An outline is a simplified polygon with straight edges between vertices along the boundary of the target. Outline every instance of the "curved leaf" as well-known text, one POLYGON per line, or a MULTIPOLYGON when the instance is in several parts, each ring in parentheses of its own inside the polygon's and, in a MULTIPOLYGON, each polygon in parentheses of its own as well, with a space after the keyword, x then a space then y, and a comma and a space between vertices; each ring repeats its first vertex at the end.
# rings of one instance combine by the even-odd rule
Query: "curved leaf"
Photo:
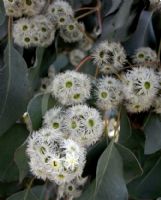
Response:
POLYGON ((128 199, 128 195, 123 173, 123 161, 118 151, 114 145, 114 144, 113 140, 109 145, 103 153, 98 162, 96 176, 96 186, 94 198, 100 200, 118 200, 122 199, 126 200, 128 199))
POLYGON ((55 105, 57 105, 57 102, 49 95, 51 94, 39 94, 35 96, 34 96, 29 103, 27 108, 27 112, 29 113, 30 120, 31 118, 32 126, 33 130, 37 130, 41 127, 42 123, 42 118, 46 111, 55 105))
POLYGON ((29 79, 31 83, 32 87, 33 90, 37 89, 39 85, 40 81, 40 70, 41 64, 43 57, 45 49, 46 48, 38 47, 36 50, 36 59, 35 63, 33 67, 29 68, 29 79))
POLYGON ((133 55, 136 49, 142 47, 151 47, 155 48, 156 42, 156 40, 152 24, 152 18, 153 12, 147 11, 143 11, 140 16, 137 28, 136 30, 130 39, 124 43, 124 46, 129 55, 133 55))
POLYGON ((28 159, 26 153, 26 143, 22 144, 18 149, 16 149, 14 156, 14 160, 19 170, 19 182, 21 183, 27 174, 28 174, 29 170, 28 159))
POLYGON ((120 126, 119 141, 120 143, 124 143, 130 138, 132 133, 130 121, 129 119, 126 111, 124 107, 123 109, 122 107, 121 112, 120 126))
POLYGON ((109 1, 104 0, 103 2, 103 6, 104 16, 106 17, 112 14, 118 9, 119 9, 120 4, 121 6, 122 0, 116 0, 111 2, 112 5, 111 6, 109 10, 107 11, 109 12, 105 12, 106 5, 109 6, 108 4, 110 3, 108 3, 109 1))
POLYGON ((0 97, 1 95, 0 102, 0 135, 2 134, 12 125, 18 120, 25 111, 27 106, 28 101, 30 97, 30 87, 28 79, 28 73, 26 64, 24 60, 17 50, 13 47, 13 45, 11 41, 9 41, 4 54, 4 63, 5 63, 4 67, 0 67, 0 97))
POLYGON ((6 199, 9 200, 44 200, 45 198, 46 187, 44 186, 36 186, 36 187, 29 189, 27 189, 23 191, 19 192, 15 194, 14 194, 8 198, 6 199))
POLYGON ((160 120, 158 115, 154 114, 151 114, 149 118, 148 119, 148 120, 145 125, 144 130, 146 138, 145 143, 145 148, 144 150, 145 154, 150 154, 154 153, 159 150, 161 149, 161 120, 160 120))
POLYGON ((122 42, 127 40, 130 35, 135 31, 136 27, 139 17, 141 11, 143 10, 144 6, 143 2, 139 0, 126 0, 122 1, 117 12, 111 15, 106 17, 103 22, 103 29, 102 34, 100 38, 100 40, 107 40, 105 39, 122 42))
POLYGON ((150 170, 141 177, 137 179, 130 183, 128 187, 131 195, 137 198, 145 200, 149 199, 153 199, 156 198, 161 195, 161 181, 160 177, 161 171, 161 158, 159 158, 155 164, 156 165, 151 166, 151 170, 150 170))
POLYGON ((93 196, 94 194, 96 182, 94 179, 91 184, 90 182, 90 186, 89 184, 88 186, 81 196, 82 197, 80 197, 76 200, 95 200, 93 196))
POLYGON ((86 157, 86 163, 83 174, 84 177, 90 175, 94 175, 95 177, 96 172, 96 168, 98 160, 101 155, 106 148, 107 146, 107 141, 108 140, 104 139, 103 140, 99 142, 93 146, 89 150, 86 157))
POLYGON ((0 160, 1 158, 0 167, 0 180, 3 181, 9 182, 18 180, 18 169, 15 163, 14 162, 14 153, 18 147, 22 144, 27 137, 28 136, 28 132, 24 126, 22 125, 15 125, 9 129, 5 134, 0 137, 0 160))
POLYGON ((1 0, 0 3, 0 25, 2 25, 4 23, 5 19, 5 11, 3 3, 3 1, 1 0))
POLYGON ((126 183, 128 183, 132 181, 133 179, 137 178, 137 177, 142 175, 143 171, 139 162, 136 157, 129 149, 125 147, 120 144, 117 143, 115 144, 123 160, 124 178, 125 176, 126 183))

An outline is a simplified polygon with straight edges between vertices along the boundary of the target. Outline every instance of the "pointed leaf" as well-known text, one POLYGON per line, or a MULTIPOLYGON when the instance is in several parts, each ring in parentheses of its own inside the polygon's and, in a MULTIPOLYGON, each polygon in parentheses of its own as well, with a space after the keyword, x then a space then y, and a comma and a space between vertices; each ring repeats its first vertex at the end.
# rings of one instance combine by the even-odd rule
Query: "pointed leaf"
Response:
POLYGON ((0 137, 0 156, 1 160, 0 165, 0 180, 3 181, 9 182, 18 180, 18 169, 15 163, 14 162, 14 153, 17 148, 24 142, 28 135, 28 131, 26 129, 23 125, 19 125, 17 124, 10 128, 5 134, 0 137))
POLYGON ((33 131, 34 130, 36 130, 40 128, 42 124, 42 118, 46 111, 58 103, 49 95, 51 94, 38 94, 34 97, 33 98, 29 103, 28 108, 27 106, 27 111, 29 114, 32 124, 33 131))
POLYGON ((29 189, 27 189, 23 191, 19 192, 15 194, 14 194, 8 198, 6 199, 9 200, 44 200, 45 198, 46 187, 44 186, 36 186, 36 187, 29 189))
POLYGON ((1 98, 0 99, 0 135, 1 135, 18 120, 25 111, 27 106, 28 101, 30 97, 29 85, 27 67, 25 62, 21 55, 19 53, 13 46, 11 41, 9 41, 4 54, 4 62, 5 64, 3 68, 0 68, 0 94, 1 98))
POLYGON ((101 41, 106 39, 116 41, 122 42, 127 40, 130 35, 135 31, 139 17, 140 14, 144 7, 144 5, 142 1, 138 0, 126 0, 122 1, 117 12, 113 13, 113 14, 106 17, 105 18, 103 22, 103 27, 102 34, 100 38, 101 41))
POLYGON ((4 23, 5 19, 5 11, 3 1, 1 0, 0 3, 0 25, 2 25, 4 23))
POLYGON ((19 182, 21 183, 25 177, 28 173, 29 171, 28 158, 26 152, 26 143, 22 144, 18 149, 17 148, 14 155, 14 159, 17 166, 19 170, 19 182))
POLYGON ((94 200, 94 197, 93 197, 95 189, 96 182, 94 179, 91 184, 90 182, 90 186, 89 184, 88 186, 84 192, 82 194, 77 200, 94 200))
POLYGON ((109 145, 103 153, 98 162, 96 176, 96 184, 95 197, 94 195, 95 200, 118 200, 122 199, 126 200, 128 199, 128 195, 125 181, 123 176, 123 161, 117 149, 114 145, 114 144, 113 140, 109 145))
POLYGON ((155 164, 152 163, 151 169, 147 172, 145 173, 139 178, 135 180, 128 185, 128 187, 130 194, 136 198, 145 200, 149 199, 153 199, 159 197, 157 196, 161 196, 161 181, 160 177, 161 171, 161 158, 159 158, 155 164))
POLYGON ((152 18, 153 12, 149 11, 142 11, 141 15, 140 16, 137 28, 133 35, 124 43, 124 46, 128 54, 128 55, 132 56, 137 48, 144 47, 151 47, 155 48, 156 40, 152 24, 152 18))
POLYGON ((137 177, 142 175, 143 171, 139 162, 134 154, 129 149, 125 147, 120 144, 116 143, 118 144, 115 144, 115 145, 119 152, 122 157, 123 161, 124 175, 126 182, 127 183, 131 181, 137 177))
POLYGON ((145 148, 144 150, 145 154, 150 154, 154 153, 159 150, 161 149, 161 121, 158 115, 154 114, 151 114, 148 120, 145 125, 144 130, 146 138, 145 143, 145 148))
POLYGON ((33 90, 37 89, 39 85, 40 81, 40 70, 41 64, 43 57, 45 49, 46 48, 38 47, 37 46, 36 53, 36 59, 35 63, 33 67, 29 68, 29 79, 31 83, 33 90))
POLYGON ((122 108, 121 111, 120 127, 119 142, 121 143, 125 143, 130 137, 132 133, 130 121, 129 119, 126 111, 125 108, 122 108))

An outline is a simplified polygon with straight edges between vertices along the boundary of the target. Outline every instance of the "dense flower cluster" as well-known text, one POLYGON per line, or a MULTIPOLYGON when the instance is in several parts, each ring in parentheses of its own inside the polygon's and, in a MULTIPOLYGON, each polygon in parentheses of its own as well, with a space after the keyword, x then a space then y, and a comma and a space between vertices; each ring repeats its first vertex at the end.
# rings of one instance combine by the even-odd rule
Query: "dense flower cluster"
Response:
MULTIPOLYGON (((49 67, 48 77, 42 79, 41 92, 48 93, 58 101, 58 105, 47 111, 43 117, 42 129, 32 132, 28 139, 27 153, 30 159, 29 163, 32 174, 41 179, 53 181, 58 185, 58 193, 57 198, 58 200, 62 198, 71 199, 79 197, 88 178, 82 178, 82 174, 86 161, 86 154, 88 149, 102 138, 104 130, 106 129, 102 115, 111 110, 117 110, 123 104, 129 113, 137 113, 147 111, 152 108, 154 112, 161 113, 161 72, 158 67, 157 53, 149 47, 143 47, 136 49, 133 56, 131 56, 131 67, 129 63, 125 50, 119 42, 103 41, 92 49, 90 57, 93 63, 97 67, 99 75, 99 79, 94 79, 88 75, 74 70, 67 71, 57 74, 53 67, 49 67), (87 104, 92 100, 92 107, 87 104)), ((8 16, 15 17, 13 27, 13 34, 14 42, 20 46, 27 48, 40 46, 46 47, 52 44, 55 38, 56 30, 66 43, 77 42, 77 47, 68 53, 70 63, 75 67, 80 64, 92 47, 92 41, 85 35, 85 25, 75 19, 73 9, 67 1, 59 0, 48 3, 44 0, 4 0, 5 9, 8 16)), ((115 127, 119 133, 119 126, 115 125, 115 120, 109 120, 108 136, 112 137, 116 134, 115 127)))
POLYGON ((83 24, 78 22, 74 17, 74 13, 72 8, 68 2, 61 0, 57 0, 49 4, 44 0, 4 0, 5 9, 8 16, 19 17, 23 18, 18 19, 14 22, 13 35, 15 43, 21 46, 26 48, 36 46, 43 46, 45 47, 50 45, 54 40, 55 36, 55 32, 58 30, 61 36, 65 42, 80 42, 81 47, 84 43, 85 49, 89 45, 89 41, 85 34, 85 28, 83 24))
POLYGON ((117 73, 122 70, 124 65, 126 61, 126 56, 124 48, 118 43, 106 41, 103 41, 93 50, 92 55, 94 62, 99 67, 100 71, 101 72, 105 74, 117 73))
POLYGON ((160 95, 159 72, 158 65, 157 56, 155 51, 148 47, 144 47, 137 49, 132 57, 132 59, 134 66, 130 67, 126 61, 126 56, 125 51, 121 45, 117 43, 113 42, 104 41, 97 46, 93 51, 92 55, 93 61, 97 65, 100 70, 100 72, 106 76, 97 81, 96 90, 95 92, 97 101, 96 104, 99 109, 105 110, 116 107, 122 102, 130 113, 136 113, 149 110, 152 106, 157 113, 160 111, 160 95))

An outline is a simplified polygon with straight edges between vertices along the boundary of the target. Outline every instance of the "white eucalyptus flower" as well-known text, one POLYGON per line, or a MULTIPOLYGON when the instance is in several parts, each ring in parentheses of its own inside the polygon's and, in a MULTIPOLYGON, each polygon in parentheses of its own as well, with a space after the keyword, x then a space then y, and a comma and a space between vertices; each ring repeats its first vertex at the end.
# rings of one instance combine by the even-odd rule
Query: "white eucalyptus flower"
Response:
POLYGON ((126 105, 127 109, 131 112, 136 110, 136 112, 139 112, 144 111, 149 109, 152 104, 153 100, 156 96, 158 92, 159 84, 159 78, 155 72, 154 69, 145 67, 137 67, 139 68, 134 68, 130 71, 127 72, 123 78, 124 81, 123 86, 123 90, 124 96, 127 102, 126 105))
POLYGON ((99 113, 96 109, 88 107, 87 105, 77 105, 67 109, 66 114, 64 118, 64 131, 69 133, 69 137, 73 139, 75 141, 79 143, 84 146, 89 146, 93 144, 99 140, 102 135, 103 131, 103 122, 99 113))
POLYGON ((6 13, 8 16, 19 17, 21 17, 23 13, 23 1, 21 0, 3 0, 6 13))
POLYGON ((92 55, 93 59, 93 62, 99 67, 101 72, 104 74, 116 73, 122 70, 126 61, 126 56, 124 48, 118 43, 110 42, 106 41, 104 41, 102 42, 96 46, 96 47, 93 51, 92 55))
POLYGON ((156 65, 157 59, 157 55, 155 51, 148 47, 140 47, 142 48, 138 48, 135 52, 134 56, 133 57, 133 63, 138 64, 142 64, 146 66, 153 67, 155 67, 153 68, 157 67, 157 63, 156 65))
POLYGON ((99 79, 96 85, 95 95, 97 100, 96 103, 97 107, 101 109, 102 110, 110 110, 111 108, 115 108, 121 103, 123 98, 122 91, 122 83, 118 80, 115 78, 109 76, 99 79))
POLYGON ((80 146, 75 142, 70 139, 66 139, 62 138, 60 131, 59 131, 55 129, 43 128, 38 131, 33 133, 29 136, 27 149, 27 153, 30 159, 29 165, 30 165, 31 172, 38 178, 40 178, 44 180, 47 178, 52 181, 55 181, 58 185, 63 183, 67 183, 71 181, 75 178, 81 175, 84 167, 85 161, 86 152, 84 148, 80 146), (70 147, 74 147, 77 151, 75 151, 70 147), (69 147, 68 145, 69 142, 69 147))
POLYGON ((51 91, 52 95, 56 97, 61 104, 65 105, 69 105, 82 103, 89 99, 90 95, 91 86, 91 82, 87 75, 73 71, 67 71, 64 73, 58 74, 54 79, 52 83, 51 84, 51 91))

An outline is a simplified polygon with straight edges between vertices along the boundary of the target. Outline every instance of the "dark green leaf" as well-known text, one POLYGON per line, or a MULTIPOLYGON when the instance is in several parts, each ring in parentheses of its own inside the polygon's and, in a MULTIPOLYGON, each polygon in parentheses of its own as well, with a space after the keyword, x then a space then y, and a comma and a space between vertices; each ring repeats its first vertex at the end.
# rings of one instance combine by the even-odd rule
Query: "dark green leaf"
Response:
POLYGON ((44 200, 45 198, 46 187, 44 186, 37 186, 31 189, 27 189, 23 191, 19 192, 15 194, 14 194, 8 198, 6 199, 9 200, 44 200))
POLYGON ((130 194, 136 198, 145 200, 149 199, 153 199, 156 198, 161 195, 161 181, 160 177, 161 171, 161 158, 159 158, 156 163, 152 165, 150 170, 146 173, 145 173, 139 178, 135 180, 128 185, 128 187, 130 194))
POLYGON ((124 46, 128 54, 129 55, 133 55, 136 49, 144 46, 147 47, 151 47, 155 48, 156 42, 156 40, 152 24, 152 18, 153 12, 147 11, 143 11, 140 16, 140 17, 136 31, 134 33, 130 39, 124 43, 124 46))
POLYGON ((96 168, 98 160, 101 155, 107 146, 107 141, 108 140, 104 139, 103 140, 91 147, 91 150, 90 148, 87 154, 86 160, 86 164, 84 169, 83 176, 91 175, 95 176, 96 172, 96 168))
POLYGON ((82 65, 79 71, 84 73, 87 74, 94 76, 96 72, 96 65, 93 64, 92 61, 86 61, 88 62, 84 62, 86 63, 82 65))
POLYGON ((29 79, 31 83, 32 87, 33 90, 37 89, 40 83, 40 70, 41 64, 43 57, 45 49, 46 48, 37 47, 36 52, 36 59, 35 63, 33 67, 29 68, 29 79))
POLYGON ((122 108, 121 111, 120 127, 119 141, 120 143, 124 143, 130 138, 132 133, 131 128, 130 120, 129 119, 126 111, 125 108, 122 108))
POLYGON ((112 1, 112 0, 110 1, 112 2, 104 0, 103 3, 102 7, 103 11, 103 15, 106 17, 112 14, 112 13, 116 12, 117 9, 119 9, 120 4, 121 6, 122 0, 118 0, 112 1), (111 3, 111 6, 110 4, 111 3))
POLYGON ((14 162, 14 153, 19 146, 24 142, 28 134, 28 132, 24 126, 22 125, 15 125, 9 129, 5 134, 0 137, 0 160, 1 158, 0 167, 0 180, 3 181, 9 182, 18 180, 18 169, 15 163, 14 162))
POLYGON ((0 26, 0 40, 3 40, 7 34, 7 20, 5 20, 5 22, 1 25, 0 26))
POLYGON ((96 180, 92 181, 92 184, 91 182, 89 186, 88 184, 88 186, 81 196, 81 197, 76 200, 94 200, 93 194, 94 195, 96 181, 94 181, 96 180))
POLYGON ((137 177, 142 175, 143 171, 139 162, 136 157, 129 149, 125 147, 120 144, 116 144, 116 146, 119 152, 122 157, 123 161, 124 175, 126 182, 127 183, 128 183, 137 177))
POLYGON ((126 200, 128 199, 128 195, 123 173, 123 161, 117 149, 114 145, 114 144, 113 140, 111 142, 101 156, 98 162, 96 176, 96 185, 95 196, 94 196, 96 200, 126 200))
POLYGON ((2 135, 9 127, 15 123, 17 119, 21 117, 21 115, 25 112, 29 98, 30 98, 30 90, 29 92, 30 84, 29 86, 27 67, 25 62, 21 55, 18 52, 13 46, 11 41, 9 41, 8 45, 5 51, 4 60, 5 64, 3 68, 0 68, 0 97, 1 95, 0 102, 0 135, 2 135))
POLYGON ((1 0, 0 3, 0 25, 2 25, 4 23, 5 19, 5 11, 3 3, 3 1, 1 0))
POLYGON ((109 40, 118 41, 122 42, 127 40, 130 35, 135 31, 139 17, 140 13, 143 9, 144 5, 142 1, 138 0, 125 0, 123 1, 122 1, 117 12, 111 15, 106 17, 103 22, 103 29, 102 34, 100 40, 104 40, 108 39, 109 40))
POLYGON ((42 118, 46 111, 50 108, 57 104, 57 102, 48 94, 39 94, 32 98, 27 108, 27 113, 28 111, 32 124, 33 131, 34 130, 36 130, 40 128, 42 123, 42 118))
POLYGON ((4 197, 12 195, 14 193, 16 193, 20 188, 21 190, 21 187, 17 182, 3 183, 0 182, 0 197, 4 197))
POLYGON ((49 66, 52 64, 53 64, 54 60, 55 60, 56 56, 55 44, 53 43, 52 45, 46 48, 45 49, 43 57, 40 68, 40 76, 43 77, 47 75, 49 66))
POLYGON ((161 14, 160 9, 156 9, 154 13, 153 14, 152 21, 153 27, 155 34, 157 42, 156 45, 157 43, 157 48, 158 50, 159 46, 161 38, 161 33, 160 35, 161 31, 161 25, 160 27, 161 19, 161 14))
POLYGON ((154 153, 159 150, 161 149, 161 122, 158 115, 154 114, 151 114, 148 120, 145 125, 144 130, 146 138, 145 143, 145 148, 144 150, 145 154, 150 154, 154 153))
POLYGON ((53 63, 53 67, 55 68, 56 72, 59 72, 65 67, 69 64, 69 60, 67 56, 68 55, 62 54, 58 54, 60 55, 57 55, 56 59, 53 63))
POLYGON ((23 144, 15 151, 14 158, 16 164, 19 170, 19 182, 22 182, 26 175, 28 174, 29 170, 28 159, 26 153, 26 143, 23 144))

